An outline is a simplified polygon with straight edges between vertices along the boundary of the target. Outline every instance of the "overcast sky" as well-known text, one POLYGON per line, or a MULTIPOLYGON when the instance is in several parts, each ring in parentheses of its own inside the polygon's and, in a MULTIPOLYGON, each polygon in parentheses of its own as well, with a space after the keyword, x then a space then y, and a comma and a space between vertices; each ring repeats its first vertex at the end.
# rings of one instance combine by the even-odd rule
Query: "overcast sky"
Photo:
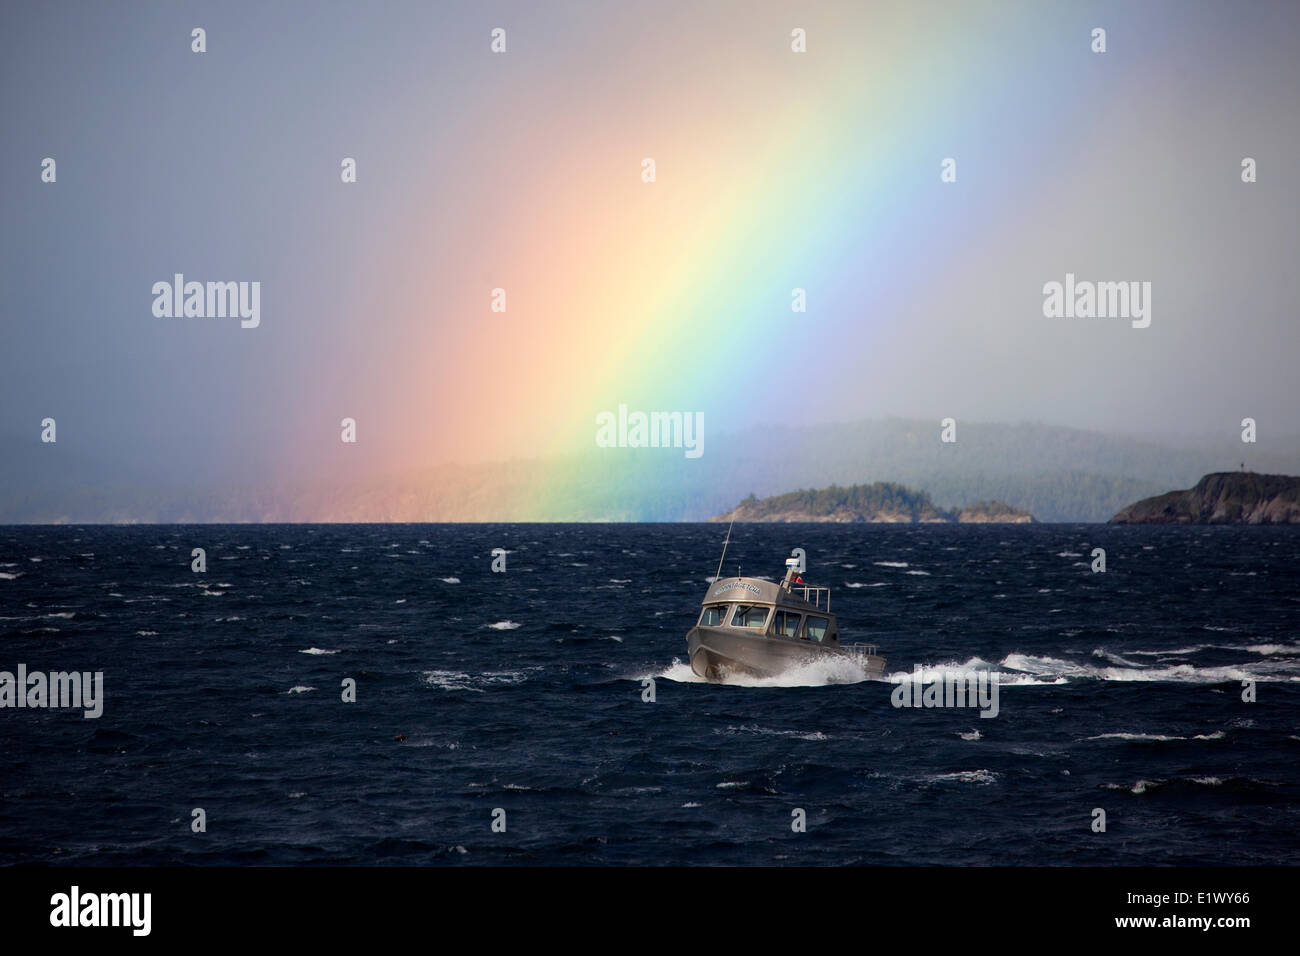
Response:
POLYGON ((39 454, 40 420, 53 415, 87 483, 236 475, 254 484, 329 468, 343 415, 359 418, 375 469, 548 453, 591 432, 591 412, 624 401, 706 413, 714 432, 769 421, 838 421, 885 416, 1050 423, 1166 437, 1220 437, 1250 414, 1269 435, 1296 434, 1300 225, 1300 3, 946 4, 618 4, 525 4, 6 3, 0 15, 0 277, 0 433, 7 457, 39 454), (179 271, 191 280, 261 281, 261 325, 154 317, 152 286, 179 271), (1043 317, 1043 283, 1078 279, 1151 282, 1151 324, 1043 317), (512 312, 495 329, 486 305, 493 287, 511 289, 512 312), (358 184, 340 183, 341 157, 360 159, 358 184), (659 182, 639 180, 642 156, 660 157, 659 182), (508 53, 489 51, 491 28, 508 27, 508 53), (940 183, 940 159, 957 157, 958 182, 940 183), (808 313, 789 312, 793 287, 808 289, 808 313), (1089 50, 1090 29, 1107 27, 1107 53, 1089 50), (790 50, 790 27, 807 29, 808 53, 790 50), (207 29, 207 53, 191 52, 192 27, 207 29), (1242 158, 1258 161, 1258 182, 1241 182, 1242 158), (43 158, 56 158, 57 183, 41 182, 43 158))

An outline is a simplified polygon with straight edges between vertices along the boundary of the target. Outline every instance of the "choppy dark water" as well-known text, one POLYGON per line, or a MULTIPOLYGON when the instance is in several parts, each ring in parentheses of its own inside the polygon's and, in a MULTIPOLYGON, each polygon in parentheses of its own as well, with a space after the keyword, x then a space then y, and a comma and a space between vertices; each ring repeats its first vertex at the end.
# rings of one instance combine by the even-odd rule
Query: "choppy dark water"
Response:
POLYGON ((0 709, 0 862, 74 864, 773 864, 1286 864, 1300 859, 1300 530, 1259 528, 751 526, 736 529, 724 572, 777 575, 792 547, 807 549, 810 581, 831 585, 844 639, 879 641, 891 674, 920 664, 992 668, 1002 676, 999 716, 981 720, 974 710, 894 709, 887 682, 853 682, 853 673, 811 669, 774 686, 716 686, 695 682, 684 663, 684 640, 717 562, 722 528, 712 525, 0 527, 0 670, 103 670, 107 702, 99 720, 62 710, 0 709), (1090 550, 1106 548, 1108 573, 1090 573, 1090 550), (509 549, 506 574, 489 571, 495 547, 509 549), (190 571, 191 548, 207 549, 207 573, 190 571), (193 807, 207 811, 207 833, 190 832, 193 807), (342 679, 357 680, 358 702, 341 702, 342 679), (1094 807, 1108 811, 1107 833, 1091 832, 1094 807), (807 833, 791 832, 793 809, 806 810, 807 833), (656 702, 642 702, 642 678, 655 677, 656 702), (1241 701, 1244 678, 1257 680, 1257 702, 1241 701), (489 828, 496 807, 506 810, 506 833, 489 828))

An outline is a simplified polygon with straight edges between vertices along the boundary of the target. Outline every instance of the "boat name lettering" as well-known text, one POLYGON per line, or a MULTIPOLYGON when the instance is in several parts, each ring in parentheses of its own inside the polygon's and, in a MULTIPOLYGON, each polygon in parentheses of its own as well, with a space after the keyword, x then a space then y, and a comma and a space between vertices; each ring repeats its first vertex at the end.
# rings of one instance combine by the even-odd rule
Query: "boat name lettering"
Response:
POLYGON ((760 594, 760 589, 753 585, 742 583, 732 583, 719 588, 714 593, 714 597, 726 591, 736 588, 744 588, 756 594, 760 594))

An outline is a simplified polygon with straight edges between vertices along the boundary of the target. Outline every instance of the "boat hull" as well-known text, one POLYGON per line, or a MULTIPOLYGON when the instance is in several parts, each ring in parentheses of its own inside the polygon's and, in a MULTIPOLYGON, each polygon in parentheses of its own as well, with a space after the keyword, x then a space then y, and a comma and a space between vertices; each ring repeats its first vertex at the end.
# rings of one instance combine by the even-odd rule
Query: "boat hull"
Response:
POLYGON ((688 652, 692 671, 704 680, 721 681, 732 675, 759 677, 775 677, 792 668, 826 658, 842 657, 857 663, 872 679, 882 675, 885 659, 877 656, 855 656, 847 654, 836 647, 804 641, 789 640, 748 633, 741 628, 696 626, 687 635, 688 652))

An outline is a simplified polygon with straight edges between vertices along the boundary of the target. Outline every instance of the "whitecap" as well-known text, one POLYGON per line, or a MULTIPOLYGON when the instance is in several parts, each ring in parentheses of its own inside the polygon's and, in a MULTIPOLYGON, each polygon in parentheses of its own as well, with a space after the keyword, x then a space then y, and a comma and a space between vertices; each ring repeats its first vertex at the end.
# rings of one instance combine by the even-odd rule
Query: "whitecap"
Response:
POLYGON ((520 683, 527 679, 527 675, 522 671, 507 671, 485 672, 475 675, 463 672, 444 670, 423 671, 425 682, 442 690, 484 693, 487 687, 502 685, 511 685, 520 683))
POLYGON ((810 741, 825 741, 830 739, 827 735, 819 731, 807 731, 764 727, 757 725, 743 725, 739 726, 729 726, 724 733, 731 734, 741 734, 785 737, 810 741))
POLYGON ((979 785, 988 785, 996 782, 998 774, 985 769, 971 771, 960 771, 934 775, 925 778, 929 783, 950 782, 969 783, 979 785))

